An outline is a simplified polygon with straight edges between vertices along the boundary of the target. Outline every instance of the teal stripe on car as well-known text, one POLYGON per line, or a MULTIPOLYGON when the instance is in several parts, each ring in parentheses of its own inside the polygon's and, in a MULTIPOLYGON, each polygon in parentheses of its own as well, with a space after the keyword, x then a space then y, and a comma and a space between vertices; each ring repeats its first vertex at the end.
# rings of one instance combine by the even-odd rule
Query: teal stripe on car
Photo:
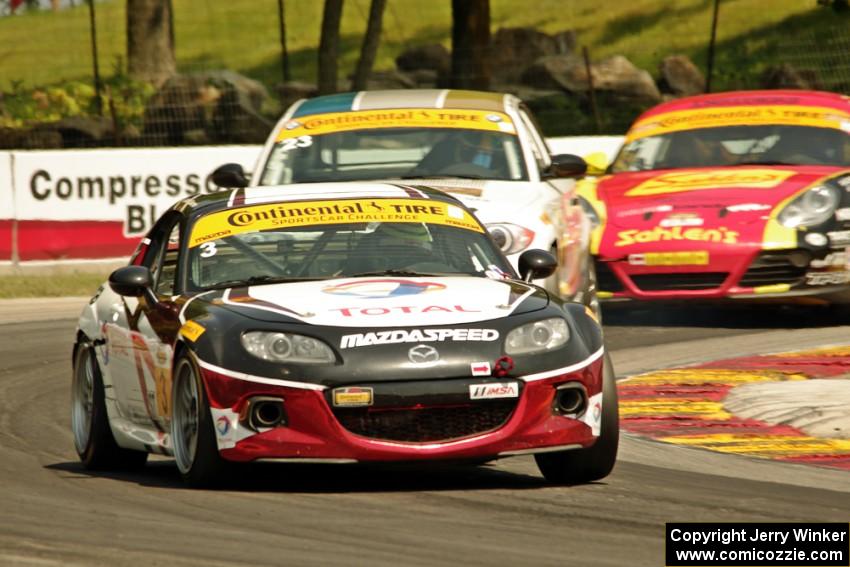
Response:
POLYGON ((324 113, 351 111, 352 103, 357 93, 355 92, 349 92, 319 97, 307 100, 296 109, 293 118, 308 115, 324 113))

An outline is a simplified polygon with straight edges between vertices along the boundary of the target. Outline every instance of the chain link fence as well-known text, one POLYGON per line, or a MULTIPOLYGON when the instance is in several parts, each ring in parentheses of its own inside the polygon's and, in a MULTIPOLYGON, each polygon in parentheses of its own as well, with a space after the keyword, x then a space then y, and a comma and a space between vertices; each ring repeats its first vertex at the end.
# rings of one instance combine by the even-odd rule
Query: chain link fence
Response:
MULTIPOLYGON (((54 13, 51 1, 31 2, 11 13, 9 0, 0 0, 0 145, 1 149, 261 143, 281 112, 297 98, 314 95, 322 1, 286 0, 284 13, 287 56, 283 66, 279 0, 172 0, 178 73, 158 84, 133 78, 127 71, 126 0, 60 0, 54 13)), ((631 29, 653 25, 649 0, 636 0, 635 12, 605 23, 604 8, 583 2, 537 0, 532 11, 523 1, 493 0, 489 82, 492 90, 513 92, 528 102, 548 135, 620 134, 640 112, 666 98, 703 92, 713 1, 691 0, 681 3, 682 16, 694 25, 665 31, 665 40, 652 46, 632 43, 613 52, 611 46, 631 29), (598 11, 601 32, 594 32, 585 25, 587 8, 598 11)), ((757 30, 743 39, 724 34, 736 6, 755 0, 723 0, 712 82, 713 90, 768 88, 813 88, 850 93, 850 39, 836 26, 818 31, 780 34, 757 30)), ((449 0, 387 0, 378 59, 368 88, 442 88, 450 86, 451 13, 449 0)), ((340 46, 338 89, 348 90, 367 22, 371 0, 345 0, 340 46)), ((823 17, 845 18, 811 2, 801 27, 823 17)))

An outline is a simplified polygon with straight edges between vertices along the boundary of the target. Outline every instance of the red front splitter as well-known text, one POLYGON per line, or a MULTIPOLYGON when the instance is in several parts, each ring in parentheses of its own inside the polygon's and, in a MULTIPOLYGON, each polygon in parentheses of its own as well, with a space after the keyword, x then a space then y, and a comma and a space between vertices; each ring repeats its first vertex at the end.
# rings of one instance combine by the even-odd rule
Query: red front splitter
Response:
POLYGON ((591 446, 596 440, 589 425, 579 419, 561 416, 554 412, 552 406, 556 386, 570 381, 581 382, 590 397, 601 390, 602 362, 601 357, 582 369, 540 380, 526 381, 517 405, 507 422, 497 429, 477 435, 449 441, 420 443, 386 441, 359 436, 343 428, 334 416, 321 391, 263 384, 234 378, 206 369, 202 373, 212 408, 239 410, 247 399, 254 396, 271 396, 283 398, 287 417, 287 426, 260 433, 254 433, 238 441, 234 447, 220 450, 221 456, 232 461, 250 461, 260 459, 301 459, 375 461, 450 460, 485 459, 548 448, 567 446, 591 446))

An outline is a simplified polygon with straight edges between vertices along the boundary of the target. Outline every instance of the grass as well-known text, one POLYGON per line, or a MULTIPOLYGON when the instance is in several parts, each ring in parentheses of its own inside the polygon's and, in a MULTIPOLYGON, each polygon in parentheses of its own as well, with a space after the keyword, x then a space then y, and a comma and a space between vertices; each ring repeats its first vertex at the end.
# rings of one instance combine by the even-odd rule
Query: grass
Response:
POLYGON ((22 298, 45 297, 81 296, 92 296, 98 287, 106 280, 107 274, 87 273, 70 273, 68 274, 46 275, 10 275, 0 276, 0 298, 22 298))
MULTIPOLYGON (((588 46, 594 59, 620 53, 654 74, 661 59, 671 53, 686 53, 704 68, 713 0, 637 0, 601 3, 597 0, 491 0, 492 27, 532 26, 548 32, 576 29, 580 44, 588 46)), ((184 71, 230 67, 270 85, 280 82, 280 55, 277 22, 277 2, 270 0, 173 0, 178 66, 184 71)), ((87 8, 83 5, 57 12, 26 12, 21 16, 0 18, 0 89, 41 86, 66 80, 92 77, 87 8)), ((727 77, 765 66, 776 46, 803 30, 813 33, 846 27, 846 18, 816 4, 815 0, 771 0, 767 10, 765 0, 724 0, 721 5, 718 32, 718 76, 727 77)), ((375 68, 392 69, 394 58, 408 46, 434 41, 450 46, 451 16, 449 0, 389 0, 384 20, 384 33, 375 68)), ((319 0, 290 0, 286 2, 287 40, 294 79, 313 82, 322 8, 319 0)), ((99 56, 102 75, 123 68, 125 48, 125 1, 106 0, 96 3, 99 56)), ((356 62, 371 0, 345 0, 341 32, 340 77, 350 74, 356 62)))

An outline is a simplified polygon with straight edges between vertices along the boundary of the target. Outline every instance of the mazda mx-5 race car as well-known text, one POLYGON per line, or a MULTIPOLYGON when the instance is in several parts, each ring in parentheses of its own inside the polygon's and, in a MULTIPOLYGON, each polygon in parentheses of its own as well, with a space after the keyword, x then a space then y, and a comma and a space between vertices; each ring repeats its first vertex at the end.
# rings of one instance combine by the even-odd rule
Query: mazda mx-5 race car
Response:
POLYGON ((601 328, 586 306, 562 301, 525 280, 549 276, 557 263, 547 251, 527 250, 519 260, 521 280, 477 219, 458 200, 433 189, 381 184, 342 183, 241 189, 180 201, 160 218, 127 265, 115 271, 82 312, 73 355, 72 426, 76 448, 87 468, 142 465, 150 452, 173 455, 181 475, 191 484, 214 484, 226 464, 259 460, 330 462, 450 460, 480 462, 507 456, 534 454, 545 478, 558 483, 582 482, 607 476, 617 453, 618 423, 614 374, 603 347, 601 328))
POLYGON ((621 151, 604 176, 580 182, 581 202, 595 222, 591 243, 601 298, 630 299, 776 299, 815 302, 848 302, 850 274, 850 98, 836 94, 807 91, 749 91, 695 96, 664 103, 642 114, 628 132, 621 151))
MULTIPOLYGON (((300 100, 289 107, 269 136, 250 180, 252 186, 306 183, 397 179, 407 183, 421 183, 438 188, 461 199, 484 223, 516 269, 519 256, 526 249, 551 250, 559 259, 559 269, 545 285, 563 298, 580 301, 597 310, 598 305, 588 267, 589 222, 575 201, 575 177, 584 173, 585 163, 575 155, 552 155, 528 108, 514 95, 474 91, 413 89, 345 93, 300 100)), ((239 164, 227 164, 213 176, 219 186, 238 187, 250 184, 239 164)))

